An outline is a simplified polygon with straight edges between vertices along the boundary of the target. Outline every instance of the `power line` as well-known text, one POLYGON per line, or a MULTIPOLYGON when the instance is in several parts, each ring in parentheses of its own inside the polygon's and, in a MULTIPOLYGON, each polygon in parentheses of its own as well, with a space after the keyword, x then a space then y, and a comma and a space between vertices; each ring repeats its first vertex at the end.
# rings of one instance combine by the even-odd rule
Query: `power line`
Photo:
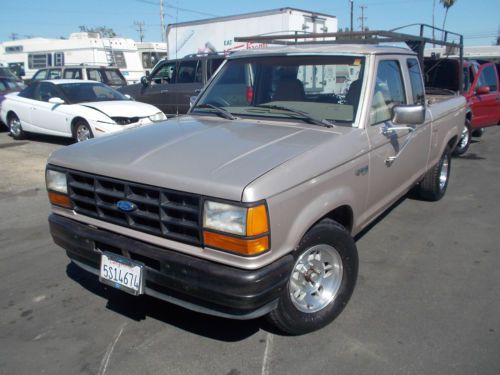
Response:
POLYGON ((145 22, 143 21, 134 21, 134 26, 136 27, 136 31, 140 33, 139 34, 140 42, 143 42, 144 36, 145 26, 145 22))

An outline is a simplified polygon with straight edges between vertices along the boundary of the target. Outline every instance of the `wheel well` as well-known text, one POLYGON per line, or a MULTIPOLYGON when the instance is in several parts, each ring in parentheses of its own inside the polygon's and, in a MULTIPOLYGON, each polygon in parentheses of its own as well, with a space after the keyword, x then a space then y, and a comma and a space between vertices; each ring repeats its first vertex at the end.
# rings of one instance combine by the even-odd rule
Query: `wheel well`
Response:
POLYGON ((450 149, 454 150, 453 149, 457 143, 458 141, 458 136, 455 136, 453 137, 449 140, 448 145, 450 148, 450 149))
POLYGON ((350 233, 353 225, 353 212, 351 207, 347 205, 343 205, 331 211, 319 220, 318 222, 325 218, 328 218, 333 220, 345 227, 350 233))
POLYGON ((7 121, 8 121, 14 116, 18 117, 15 113, 14 111, 9 111, 7 115, 7 121))

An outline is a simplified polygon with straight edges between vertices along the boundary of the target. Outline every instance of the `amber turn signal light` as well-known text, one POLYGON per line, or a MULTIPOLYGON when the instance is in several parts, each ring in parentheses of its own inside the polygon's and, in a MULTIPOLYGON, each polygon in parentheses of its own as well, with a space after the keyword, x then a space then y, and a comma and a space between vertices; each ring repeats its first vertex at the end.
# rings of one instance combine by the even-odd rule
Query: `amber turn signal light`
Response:
POLYGON ((237 238, 212 232, 204 231, 203 235, 205 247, 206 246, 233 252, 243 255, 250 256, 259 254, 269 249, 269 238, 267 235, 256 239, 249 239, 237 238))
POLYGON ((60 206, 67 208, 72 208, 71 203, 69 198, 67 195, 51 191, 49 191, 48 194, 49 200, 52 204, 60 206))
POLYGON ((268 218, 267 214, 267 210, 265 205, 260 205, 258 206, 249 208, 247 214, 247 236, 254 236, 262 234, 269 232, 268 218))

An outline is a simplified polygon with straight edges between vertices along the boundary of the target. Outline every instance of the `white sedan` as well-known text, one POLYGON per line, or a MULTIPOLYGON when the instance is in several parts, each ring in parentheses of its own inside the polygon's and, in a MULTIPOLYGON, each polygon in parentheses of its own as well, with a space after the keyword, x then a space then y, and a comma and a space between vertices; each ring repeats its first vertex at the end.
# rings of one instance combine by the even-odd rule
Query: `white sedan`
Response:
POLYGON ((60 80, 35 81, 20 92, 6 95, 1 107, 0 118, 9 128, 13 139, 21 139, 29 132, 74 138, 78 142, 123 130, 166 120, 166 116, 158 108, 148 104, 134 101, 115 90, 101 83, 93 81, 71 80, 60 80))

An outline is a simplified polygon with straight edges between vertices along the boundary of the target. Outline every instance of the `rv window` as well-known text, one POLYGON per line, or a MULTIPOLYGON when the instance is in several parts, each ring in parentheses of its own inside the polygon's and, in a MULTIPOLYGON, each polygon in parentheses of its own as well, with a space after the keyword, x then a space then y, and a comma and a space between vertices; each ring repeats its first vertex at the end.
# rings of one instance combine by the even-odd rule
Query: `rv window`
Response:
POLYGON ((124 52, 120 51, 113 51, 113 56, 114 62, 118 68, 127 68, 126 60, 125 59, 124 52))
POLYGON ((166 57, 167 54, 163 52, 142 52, 142 60, 143 68, 146 69, 152 69, 161 58, 166 57))
POLYGON ((64 72, 64 78, 67 79, 82 79, 82 76, 81 69, 65 69, 64 72))
POLYGON ((54 66, 63 66, 64 64, 64 53, 62 52, 57 52, 59 53, 54 53, 54 66))
POLYGON ((36 69, 45 68, 51 66, 52 61, 50 52, 45 54, 28 54, 28 65, 29 69, 36 69))

